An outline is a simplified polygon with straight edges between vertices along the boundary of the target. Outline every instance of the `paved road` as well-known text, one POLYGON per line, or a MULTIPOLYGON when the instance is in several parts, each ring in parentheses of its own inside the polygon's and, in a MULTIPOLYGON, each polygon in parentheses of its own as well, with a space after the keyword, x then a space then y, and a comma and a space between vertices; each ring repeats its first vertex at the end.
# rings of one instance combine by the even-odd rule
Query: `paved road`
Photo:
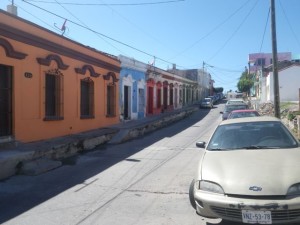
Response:
POLYGON ((114 225, 172 225, 179 224, 192 225, 196 224, 203 225, 217 224, 224 225, 220 220, 208 220, 196 215, 189 203, 188 194, 189 185, 195 171, 200 152, 195 146, 195 142, 199 140, 208 140, 210 134, 221 120, 219 112, 224 105, 220 105, 211 110, 200 110, 188 118, 139 139, 118 145, 107 145, 86 154, 64 161, 65 165, 60 168, 39 176, 16 176, 0 183, 0 223, 14 225, 23 225, 27 224, 34 225, 56 225, 60 224, 67 225, 87 224, 114 225))

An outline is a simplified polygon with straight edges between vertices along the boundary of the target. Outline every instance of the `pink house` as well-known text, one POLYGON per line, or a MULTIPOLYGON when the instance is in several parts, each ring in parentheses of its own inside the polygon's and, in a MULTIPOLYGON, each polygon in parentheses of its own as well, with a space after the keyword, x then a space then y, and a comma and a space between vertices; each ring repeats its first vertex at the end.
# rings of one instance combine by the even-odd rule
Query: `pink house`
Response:
MULTIPOLYGON (((258 69, 259 71, 262 67, 266 67, 272 64, 272 53, 250 53, 248 57, 249 69, 250 73, 255 73, 258 69)), ((291 61, 292 59, 292 53, 290 52, 277 53, 278 61, 286 61, 284 60, 291 61)))

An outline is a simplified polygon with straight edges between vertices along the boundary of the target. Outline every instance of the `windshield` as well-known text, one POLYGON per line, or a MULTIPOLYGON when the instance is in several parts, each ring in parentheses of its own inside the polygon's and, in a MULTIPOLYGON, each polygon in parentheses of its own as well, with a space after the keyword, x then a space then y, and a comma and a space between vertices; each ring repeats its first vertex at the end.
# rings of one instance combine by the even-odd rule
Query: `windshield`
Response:
POLYGON ((221 125, 217 128, 207 146, 207 150, 218 150, 249 149, 260 149, 293 148, 298 147, 298 142, 284 125, 280 122, 275 121, 269 122, 252 122, 240 123, 221 125))

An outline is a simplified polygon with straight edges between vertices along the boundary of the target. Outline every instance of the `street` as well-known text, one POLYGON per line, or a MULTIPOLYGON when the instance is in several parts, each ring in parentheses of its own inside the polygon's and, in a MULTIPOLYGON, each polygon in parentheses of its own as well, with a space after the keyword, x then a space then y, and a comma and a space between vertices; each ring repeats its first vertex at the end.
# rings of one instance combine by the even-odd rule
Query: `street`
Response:
POLYGON ((152 225, 162 224, 166 225, 183 224, 187 225, 197 224, 201 225, 220 224, 228 224, 218 219, 205 219, 197 215, 190 205, 188 194, 189 186, 195 172, 200 153, 200 149, 195 148, 195 142, 201 140, 207 141, 212 131, 221 120, 220 112, 223 108, 222 104, 214 106, 212 110, 201 109, 188 118, 136 140, 117 145, 110 145, 102 146, 95 150, 64 161, 64 166, 39 176, 15 176, 5 181, 0 182, 0 223, 10 225, 36 225, 40 224, 47 225, 57 224, 70 225, 84 224, 123 225, 143 224, 152 225))

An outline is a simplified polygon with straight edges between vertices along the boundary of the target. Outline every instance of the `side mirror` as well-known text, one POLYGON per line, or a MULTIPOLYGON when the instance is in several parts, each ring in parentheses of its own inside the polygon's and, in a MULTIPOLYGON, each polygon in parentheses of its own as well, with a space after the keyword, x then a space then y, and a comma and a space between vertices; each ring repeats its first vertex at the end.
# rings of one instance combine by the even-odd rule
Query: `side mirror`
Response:
POLYGON ((201 148, 205 148, 206 144, 206 142, 202 141, 198 142, 196 142, 196 147, 201 148))

